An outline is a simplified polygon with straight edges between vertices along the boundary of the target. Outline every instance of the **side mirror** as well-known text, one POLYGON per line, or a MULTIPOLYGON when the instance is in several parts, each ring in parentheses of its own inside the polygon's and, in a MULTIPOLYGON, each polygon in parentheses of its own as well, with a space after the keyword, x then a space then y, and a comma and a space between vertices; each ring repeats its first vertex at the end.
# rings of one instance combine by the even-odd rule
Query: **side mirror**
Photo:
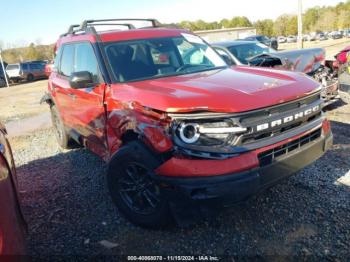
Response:
POLYGON ((234 65, 233 61, 231 59, 228 55, 224 54, 220 54, 221 58, 225 61, 227 65, 231 66, 234 65))
POLYGON ((71 88, 78 89, 85 88, 90 86, 94 83, 92 74, 90 72, 86 71, 82 71, 78 72, 73 72, 69 79, 69 80, 71 88))

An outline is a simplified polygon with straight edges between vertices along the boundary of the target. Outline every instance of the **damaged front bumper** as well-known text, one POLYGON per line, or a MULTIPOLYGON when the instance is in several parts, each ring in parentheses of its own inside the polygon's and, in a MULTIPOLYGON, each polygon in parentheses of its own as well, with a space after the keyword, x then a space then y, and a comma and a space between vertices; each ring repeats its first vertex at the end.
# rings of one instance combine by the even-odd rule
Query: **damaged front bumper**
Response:
MULTIPOLYGON (((162 175, 162 166, 158 170, 158 174, 154 177, 161 187, 170 202, 179 204, 179 205, 202 202, 211 203, 215 206, 227 206, 246 199, 247 198, 291 175, 320 158, 331 146, 333 142, 333 134, 329 131, 326 135, 323 131, 318 138, 287 153, 273 159, 272 163, 267 164, 259 159, 257 154, 255 161, 249 158, 245 159, 249 161, 248 165, 252 165, 250 169, 243 171, 237 168, 237 172, 221 175, 194 177, 184 177, 168 176, 162 175), (253 167, 255 162, 259 163, 258 166, 253 167)), ((222 170, 229 160, 193 160, 196 161, 211 161, 212 170, 222 170)), ((232 164, 240 164, 240 157, 233 157, 231 160, 232 164)), ((303 137, 298 140, 302 142, 303 137)), ((172 170, 173 173, 177 171, 172 170)))
POLYGON ((330 81, 332 82, 323 87, 321 94, 321 96, 324 102, 323 105, 323 107, 325 107, 338 101, 340 97, 339 94, 339 82, 338 80, 336 81, 330 81))

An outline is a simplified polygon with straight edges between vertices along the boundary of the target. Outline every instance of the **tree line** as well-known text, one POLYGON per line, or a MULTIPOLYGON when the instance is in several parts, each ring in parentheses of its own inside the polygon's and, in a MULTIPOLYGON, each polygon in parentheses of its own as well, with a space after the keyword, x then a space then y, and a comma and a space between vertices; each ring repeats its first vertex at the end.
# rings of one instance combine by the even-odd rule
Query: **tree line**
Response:
MULTIPOLYGON (((260 20, 253 22, 244 16, 233 17, 232 19, 222 19, 221 21, 207 22, 203 20, 191 21, 183 21, 175 25, 193 31, 241 27, 254 27, 257 29, 257 33, 269 36, 276 36, 283 35, 285 36, 297 34, 297 16, 293 15, 283 14, 275 20, 269 19, 260 20)), ((303 28, 304 32, 330 31, 334 30, 350 28, 350 0, 345 1, 333 6, 327 6, 319 7, 319 6, 306 10, 303 15, 303 28)), ((36 45, 32 43, 27 47, 15 48, 7 49, 2 52, 3 58, 7 63, 15 63, 23 61, 38 60, 49 60, 53 59, 53 45, 36 45)), ((0 47, 4 45, 0 40, 0 47)))
POLYGON ((8 63, 16 63, 24 61, 43 60, 52 60, 54 55, 54 45, 36 45, 32 43, 27 47, 14 48, 3 50, 2 55, 4 61, 8 63))
MULTIPOLYGON (((286 36, 291 35, 297 35, 298 30, 297 25, 297 15, 282 14, 276 20, 268 19, 259 20, 255 22, 251 22, 247 17, 241 16, 230 19, 222 19, 221 21, 209 22, 209 23, 202 20, 192 21, 183 21, 177 24, 180 27, 188 29, 192 31, 219 29, 224 28, 247 27, 254 27, 257 29, 257 33, 269 36, 277 36, 282 35, 286 36)), ((345 1, 347 2, 342 2, 334 6, 324 6, 322 7, 318 6, 306 10, 303 15, 303 31, 306 33, 324 31, 331 31, 341 29, 346 29, 350 28, 350 0, 345 1)))

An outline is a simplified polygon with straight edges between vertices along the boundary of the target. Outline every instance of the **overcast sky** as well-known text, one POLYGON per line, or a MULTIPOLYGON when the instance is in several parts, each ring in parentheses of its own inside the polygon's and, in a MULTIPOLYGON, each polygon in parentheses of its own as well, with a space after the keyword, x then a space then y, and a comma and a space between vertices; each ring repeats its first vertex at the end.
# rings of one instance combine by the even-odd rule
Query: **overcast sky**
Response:
MULTIPOLYGON (((260 19, 270 18, 274 19, 284 13, 296 13, 298 0, 182 0, 69 0, 2 0, 1 14, 0 19, 0 41, 17 45, 26 45, 32 42, 38 42, 46 44, 55 42, 58 36, 66 30, 70 24, 79 23, 84 19, 99 18, 123 18, 127 17, 150 18, 157 18, 159 21, 167 23, 172 22, 178 22, 182 20, 193 20, 202 19, 206 21, 214 21, 235 16, 246 16, 253 21, 260 19)), ((337 0, 303 0, 304 10, 312 6, 334 5, 343 1, 337 0)))

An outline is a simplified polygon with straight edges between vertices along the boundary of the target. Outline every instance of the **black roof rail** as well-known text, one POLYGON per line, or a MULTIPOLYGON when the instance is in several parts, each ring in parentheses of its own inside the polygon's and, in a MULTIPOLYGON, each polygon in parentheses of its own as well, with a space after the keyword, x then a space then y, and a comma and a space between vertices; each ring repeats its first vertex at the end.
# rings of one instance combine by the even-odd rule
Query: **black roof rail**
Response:
MULTIPOLYGON (((90 26, 102 26, 100 25, 105 26, 125 26, 129 28, 127 29, 136 29, 134 25, 129 23, 100 23, 96 24, 90 24, 86 25, 89 27, 90 26)), ((81 25, 80 26, 81 28, 81 25)))
MULTIPOLYGON (((139 21, 150 22, 152 23, 152 27, 160 27, 161 25, 161 24, 158 20, 154 19, 140 19, 134 18, 126 19, 128 18, 125 18, 121 19, 108 19, 90 20, 84 20, 80 27, 80 30, 85 31, 89 25, 93 25, 94 23, 105 22, 119 22, 126 21, 124 22, 135 21, 139 21)), ((98 25, 100 24, 96 24, 94 25, 98 25)))
POLYGON ((77 29, 81 26, 78 24, 74 24, 70 26, 69 25, 68 31, 65 33, 61 35, 61 37, 66 36, 73 33, 75 28, 77 29))
POLYGON ((174 24, 161 24, 158 20, 154 19, 148 19, 128 18, 124 18, 122 19, 107 19, 87 20, 83 21, 80 25, 78 24, 74 24, 69 27, 67 32, 61 35, 60 37, 62 37, 79 32, 92 32, 93 34, 97 34, 97 30, 93 27, 98 26, 124 26, 128 27, 129 30, 137 28, 131 23, 132 21, 151 22, 151 26, 141 27, 144 28, 155 28, 160 27, 179 28, 174 24), (116 22, 118 23, 113 23, 116 22))

